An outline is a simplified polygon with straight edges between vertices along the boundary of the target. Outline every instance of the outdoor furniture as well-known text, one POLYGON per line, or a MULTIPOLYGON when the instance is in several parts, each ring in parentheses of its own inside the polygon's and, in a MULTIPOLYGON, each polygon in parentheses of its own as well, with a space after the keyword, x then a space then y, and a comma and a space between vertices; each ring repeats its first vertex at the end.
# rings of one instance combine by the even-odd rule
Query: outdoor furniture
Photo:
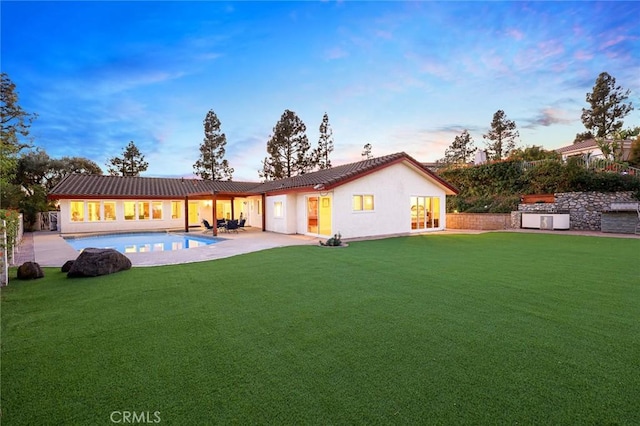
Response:
POLYGON ((217 219, 216 222, 216 226, 220 231, 220 229, 224 229, 225 225, 225 219, 217 219))
POLYGON ((225 227, 226 231, 229 232, 234 232, 238 233, 238 221, 236 220, 230 220, 226 222, 225 227))
POLYGON ((240 219, 240 221, 238 223, 238 228, 241 230, 246 231, 245 227, 246 219, 240 219))
POLYGON ((213 231, 214 228, 209 223, 206 219, 203 219, 202 222, 206 229, 202 232, 206 232, 210 230, 213 231))

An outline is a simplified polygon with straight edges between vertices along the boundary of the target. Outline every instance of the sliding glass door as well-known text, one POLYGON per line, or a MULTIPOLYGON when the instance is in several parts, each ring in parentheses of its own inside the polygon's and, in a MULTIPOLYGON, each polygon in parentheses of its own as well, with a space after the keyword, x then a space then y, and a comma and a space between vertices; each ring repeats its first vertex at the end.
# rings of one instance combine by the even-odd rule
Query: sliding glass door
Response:
POLYGON ((440 197, 417 196, 410 198, 411 210, 411 230, 421 230, 440 227, 440 197))

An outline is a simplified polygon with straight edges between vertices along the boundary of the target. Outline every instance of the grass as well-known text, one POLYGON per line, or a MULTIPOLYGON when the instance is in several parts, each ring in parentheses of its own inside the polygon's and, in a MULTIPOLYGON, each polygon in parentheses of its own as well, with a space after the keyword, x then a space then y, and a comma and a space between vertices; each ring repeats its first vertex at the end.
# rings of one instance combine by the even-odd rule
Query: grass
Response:
POLYGON ((342 250, 303 246, 277 249, 197 264, 135 269, 114 275, 87 279, 68 279, 56 269, 45 269, 45 279, 28 282, 13 281, 2 292, 2 424, 109 424, 112 411, 153 412, 166 424, 417 424, 640 424, 640 373, 638 365, 640 350, 640 240, 539 234, 492 233, 480 235, 429 236, 357 242, 342 250))

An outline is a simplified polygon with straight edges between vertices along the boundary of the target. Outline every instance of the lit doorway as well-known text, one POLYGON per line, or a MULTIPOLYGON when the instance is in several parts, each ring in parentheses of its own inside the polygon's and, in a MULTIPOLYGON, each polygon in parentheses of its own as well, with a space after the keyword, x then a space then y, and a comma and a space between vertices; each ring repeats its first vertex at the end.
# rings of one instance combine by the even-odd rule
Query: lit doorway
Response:
POLYGON ((314 196, 307 197, 307 232, 313 234, 329 236, 332 235, 332 209, 331 205, 332 199, 328 196, 322 196, 318 197, 314 196))
POLYGON ((190 226, 196 226, 200 224, 199 217, 199 202, 189 202, 188 205, 189 216, 188 221, 190 226))

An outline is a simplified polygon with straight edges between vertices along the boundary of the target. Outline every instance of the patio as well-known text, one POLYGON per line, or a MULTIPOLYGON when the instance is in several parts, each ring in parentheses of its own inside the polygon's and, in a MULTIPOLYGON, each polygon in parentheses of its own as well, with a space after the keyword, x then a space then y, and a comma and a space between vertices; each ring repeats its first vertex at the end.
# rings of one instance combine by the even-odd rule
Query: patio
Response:
MULTIPOLYGON (((237 233, 223 233, 218 236, 226 241, 207 246, 173 251, 142 253, 130 253, 126 255, 134 266, 151 266, 190 263, 223 258, 272 248, 296 245, 316 245, 320 239, 302 235, 287 235, 269 232, 263 232, 257 228, 246 228, 245 232, 241 231, 237 233)), ((66 243, 58 232, 39 231, 31 233, 25 233, 24 238, 16 254, 15 264, 21 264, 27 261, 35 261, 43 267, 61 267, 66 261, 75 259, 80 253, 66 243)), ((194 229, 190 234, 197 235, 203 235, 202 230, 194 229)))

